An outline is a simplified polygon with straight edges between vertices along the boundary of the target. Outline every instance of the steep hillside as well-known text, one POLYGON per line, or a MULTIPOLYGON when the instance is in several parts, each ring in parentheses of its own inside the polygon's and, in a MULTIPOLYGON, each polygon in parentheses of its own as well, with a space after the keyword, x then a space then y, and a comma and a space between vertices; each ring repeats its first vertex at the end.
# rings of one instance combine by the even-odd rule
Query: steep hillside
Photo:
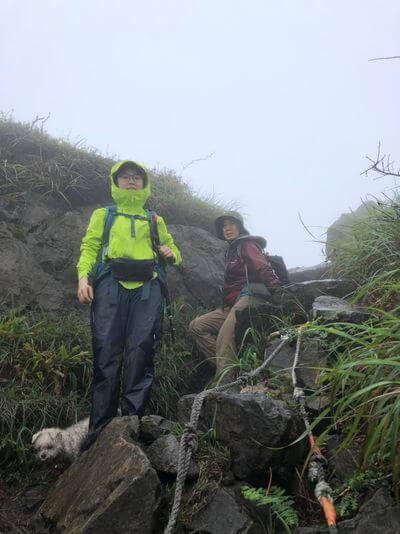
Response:
MULTIPOLYGON (((14 122, 3 118, 0 122, 0 235, 2 251, 2 261, 0 267, 0 299, 7 304, 11 296, 15 305, 34 307, 38 305, 47 311, 67 310, 76 305, 75 289, 76 283, 75 267, 79 254, 79 245, 91 213, 95 207, 111 204, 108 173, 113 161, 98 155, 94 150, 78 148, 64 141, 52 138, 37 127, 14 122)), ((183 253, 186 262, 181 270, 170 270, 171 289, 175 297, 185 297, 188 302, 205 305, 216 301, 223 268, 223 254, 220 241, 211 234, 214 218, 221 213, 222 207, 216 203, 196 196, 182 180, 171 172, 151 172, 153 194, 148 207, 154 209, 163 216, 183 253)))

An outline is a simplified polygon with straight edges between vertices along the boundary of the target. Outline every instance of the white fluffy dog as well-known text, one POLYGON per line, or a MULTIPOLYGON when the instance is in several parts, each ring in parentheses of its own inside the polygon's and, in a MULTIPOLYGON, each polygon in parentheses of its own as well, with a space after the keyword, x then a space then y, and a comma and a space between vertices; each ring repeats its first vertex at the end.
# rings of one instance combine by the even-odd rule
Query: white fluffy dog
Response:
POLYGON ((79 456, 81 447, 88 434, 89 418, 86 418, 73 425, 64 429, 56 428, 46 428, 33 435, 32 440, 32 445, 36 452, 37 456, 42 462, 46 462, 51 468, 58 468, 61 464, 62 466, 69 465, 79 456))

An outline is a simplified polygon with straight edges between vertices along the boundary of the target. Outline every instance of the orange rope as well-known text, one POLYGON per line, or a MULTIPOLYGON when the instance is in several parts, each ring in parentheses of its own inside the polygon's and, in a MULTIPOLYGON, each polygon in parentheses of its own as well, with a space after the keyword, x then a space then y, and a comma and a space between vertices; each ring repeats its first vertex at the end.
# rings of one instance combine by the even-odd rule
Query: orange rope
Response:
POLYGON ((327 497, 323 496, 322 496, 320 500, 320 503, 324 513, 328 526, 336 526, 336 514, 335 509, 333 504, 327 497))

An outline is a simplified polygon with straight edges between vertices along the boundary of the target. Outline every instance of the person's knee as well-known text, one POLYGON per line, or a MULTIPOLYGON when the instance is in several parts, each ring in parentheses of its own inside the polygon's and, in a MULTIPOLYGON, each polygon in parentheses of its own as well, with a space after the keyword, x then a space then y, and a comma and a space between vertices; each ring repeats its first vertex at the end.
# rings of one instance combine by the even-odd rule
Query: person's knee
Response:
POLYGON ((188 333, 191 338, 195 337, 199 334, 201 330, 199 326, 199 318, 197 317, 191 321, 188 328, 188 333))

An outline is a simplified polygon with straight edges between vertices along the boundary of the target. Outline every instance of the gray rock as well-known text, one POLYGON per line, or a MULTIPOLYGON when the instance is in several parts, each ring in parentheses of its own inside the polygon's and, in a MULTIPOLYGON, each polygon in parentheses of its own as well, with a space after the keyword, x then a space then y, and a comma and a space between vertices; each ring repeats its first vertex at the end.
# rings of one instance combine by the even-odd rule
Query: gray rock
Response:
POLYGON ((341 240, 346 238, 351 232, 352 224, 355 221, 360 220, 366 216, 378 205, 373 201, 365 201, 355 210, 341 215, 327 230, 326 247, 326 256, 329 258, 334 256, 336 245, 341 240))
POLYGON ((158 438, 166 434, 171 433, 175 431, 177 427, 177 423, 174 422, 157 415, 148 415, 142 417, 140 421, 140 440, 148 443, 154 441, 158 438))
POLYGON ((328 438, 325 449, 330 469, 332 470, 332 474, 335 479, 336 485, 342 484, 351 477, 359 467, 361 454, 361 446, 355 442, 345 449, 340 449, 341 440, 339 435, 333 435, 328 438))
MULTIPOLYGON (((290 447, 285 447, 281 450, 273 450, 272 448, 288 445, 298 437, 303 431, 303 424, 300 418, 281 401, 269 398, 261 393, 232 394, 226 393, 212 393, 205 398, 199 423, 200 429, 205 430, 214 425, 218 441, 230 449, 232 462, 231 470, 238 479, 256 483, 265 480, 265 476, 268 466, 277 467, 284 464, 287 469, 299 462, 303 457, 306 444, 304 440, 290 447)), ((187 395, 180 400, 178 407, 180 421, 185 422, 189 419, 192 404, 195 396, 187 395)))
POLYGON ((49 486, 45 484, 37 484, 27 488, 24 492, 23 496, 25 505, 28 510, 35 510, 45 499, 49 491, 49 486))
POLYGON ((337 523, 340 534, 398 534, 400 531, 400 508, 396 505, 387 488, 381 487, 361 506, 358 514, 354 518, 337 523))
MULTIPOLYGON (((160 437, 149 446, 146 451, 147 456, 149 459, 151 464, 157 471, 171 475, 176 475, 177 473, 179 454, 179 443, 176 437, 171 434, 160 437)), ((188 479, 197 477, 199 472, 198 468, 192 458, 187 475, 188 479)))
POLYGON ((307 281, 311 281, 331 278, 331 274, 330 271, 331 267, 328 262, 324 262, 313 266, 307 267, 299 267, 293 268, 288 270, 289 274, 289 278, 290 282, 295 283, 307 281))
POLYGON ((274 294, 271 300, 272 304, 280 307, 282 313, 287 314, 291 313, 300 319, 308 319, 314 301, 318 296, 325 295, 329 295, 339 297, 344 297, 352 293, 355 289, 355 283, 350 280, 323 279, 325 280, 310 281, 306 282, 296 283, 286 287, 277 289, 274 294))
MULTIPOLYGON (((321 343, 318 339, 304 338, 302 341, 301 350, 296 371, 298 384, 301 387, 312 390, 316 388, 317 377, 319 373, 318 368, 324 368, 327 364, 326 354, 322 347, 321 343)), ((282 377, 291 384, 291 371, 294 361, 295 353, 296 349, 295 345, 285 345, 272 361, 270 365, 270 370, 275 371, 278 376, 282 377)), ((266 357, 268 357, 279 344, 280 339, 272 341, 266 350, 266 357)))
POLYGON ((307 409, 311 412, 313 416, 317 416, 321 412, 330 406, 331 402, 330 398, 322 395, 306 397, 306 405, 307 409))
POLYGON ((342 322, 359 323, 363 322, 368 319, 369 315, 363 307, 353 305, 340 298, 332 296, 319 296, 314 300, 312 307, 312 313, 313 319, 320 319, 325 322, 342 321, 342 322))
POLYGON ((169 225, 168 227, 182 255, 183 261, 181 268, 168 270, 168 280, 172 296, 176 298, 183 298, 187 302, 208 307, 218 306, 221 301, 220 287, 223 283, 224 265, 224 257, 226 244, 205 230, 189 226, 177 225, 169 225))
POLYGON ((192 519, 189 528, 191 532, 200 532, 206 534, 245 534, 249 533, 253 525, 253 520, 248 516, 246 512, 235 500, 233 496, 223 489, 219 489, 206 506, 199 511, 192 519))
POLYGON ((56 527, 57 531, 65 532, 69 534, 88 533, 132 533, 143 534, 152 532, 152 526, 158 506, 160 485, 157 475, 143 451, 134 441, 138 434, 139 428, 137 417, 115 418, 103 431, 94 445, 80 456, 60 477, 40 509, 41 516, 56 527))

